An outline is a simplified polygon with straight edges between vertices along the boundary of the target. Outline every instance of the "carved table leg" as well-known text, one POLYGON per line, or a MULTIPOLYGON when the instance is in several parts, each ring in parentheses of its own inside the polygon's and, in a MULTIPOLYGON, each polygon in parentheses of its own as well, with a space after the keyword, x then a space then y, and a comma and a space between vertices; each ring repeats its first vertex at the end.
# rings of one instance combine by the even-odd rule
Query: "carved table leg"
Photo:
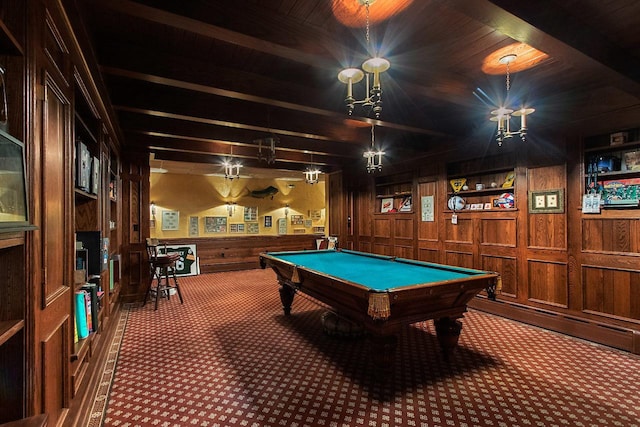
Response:
POLYGON ((280 283, 280 287, 279 292, 281 301, 283 306, 284 314, 289 316, 291 312, 291 307, 295 294, 295 290, 291 287, 281 282, 280 283))
POLYGON ((398 339, 397 334, 385 335, 371 334, 369 337, 369 344, 371 357, 374 364, 376 377, 380 379, 387 379, 393 370, 393 366, 398 339))
POLYGON ((445 358, 447 359, 452 351, 457 345, 462 327, 462 323, 458 320, 452 319, 448 317, 438 319, 434 320, 437 337, 445 358))

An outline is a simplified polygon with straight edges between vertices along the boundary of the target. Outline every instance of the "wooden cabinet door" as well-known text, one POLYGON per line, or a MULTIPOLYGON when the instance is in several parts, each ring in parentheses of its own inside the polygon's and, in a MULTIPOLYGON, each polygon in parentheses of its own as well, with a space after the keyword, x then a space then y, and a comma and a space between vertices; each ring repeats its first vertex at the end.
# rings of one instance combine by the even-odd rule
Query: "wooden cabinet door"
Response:
POLYGON ((48 414, 50 423, 54 425, 64 416, 70 400, 69 365, 74 324, 71 305, 72 265, 73 232, 70 214, 73 210, 71 194, 73 187, 71 168, 72 150, 70 124, 70 103, 61 86, 45 69, 42 76, 42 91, 41 110, 38 115, 40 122, 40 140, 38 145, 40 173, 38 183, 41 189, 40 206, 40 232, 39 259, 41 263, 40 291, 41 299, 37 317, 37 329, 36 362, 40 380, 40 397, 37 410, 48 414))

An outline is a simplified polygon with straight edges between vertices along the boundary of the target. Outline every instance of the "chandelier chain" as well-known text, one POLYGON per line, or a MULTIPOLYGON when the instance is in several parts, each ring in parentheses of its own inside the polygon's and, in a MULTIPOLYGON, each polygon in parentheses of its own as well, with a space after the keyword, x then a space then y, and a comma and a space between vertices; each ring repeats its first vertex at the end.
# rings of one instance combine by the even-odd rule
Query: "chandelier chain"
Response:
POLYGON ((371 131, 371 145, 372 149, 374 148, 375 144, 375 137, 374 130, 375 124, 372 124, 371 131))
POLYGON ((369 0, 365 1, 366 13, 366 40, 368 47, 370 44, 370 26, 369 7, 369 0))
POLYGON ((507 62, 506 65, 506 87, 507 93, 510 89, 510 70, 509 68, 510 62, 507 62))

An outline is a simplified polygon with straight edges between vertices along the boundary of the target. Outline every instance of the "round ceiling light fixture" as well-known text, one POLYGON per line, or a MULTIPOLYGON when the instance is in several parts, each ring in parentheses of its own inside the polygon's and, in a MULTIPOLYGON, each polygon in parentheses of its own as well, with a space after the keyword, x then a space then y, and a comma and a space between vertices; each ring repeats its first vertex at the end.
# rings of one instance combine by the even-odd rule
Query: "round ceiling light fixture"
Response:
POLYGON ((524 43, 517 42, 506 46, 495 51, 490 54, 483 60, 482 71, 487 74, 494 75, 504 74, 504 65, 509 64, 511 73, 514 73, 532 68, 547 60, 549 55, 524 43), (517 61, 513 60, 517 57, 517 61))

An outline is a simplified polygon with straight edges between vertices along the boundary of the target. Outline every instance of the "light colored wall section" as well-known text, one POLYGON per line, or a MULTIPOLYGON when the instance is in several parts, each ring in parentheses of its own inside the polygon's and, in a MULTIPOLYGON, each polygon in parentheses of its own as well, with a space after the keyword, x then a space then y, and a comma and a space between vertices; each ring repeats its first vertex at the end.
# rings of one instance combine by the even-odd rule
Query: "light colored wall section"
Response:
POLYGON ((189 237, 189 216, 198 216, 199 232, 198 237, 219 237, 238 236, 240 233, 230 233, 230 224, 244 223, 244 207, 257 207, 259 231, 259 235, 278 235, 278 218, 285 218, 285 206, 289 204, 287 220, 287 234, 294 234, 294 229, 305 229, 305 234, 313 234, 313 227, 325 226, 326 217, 325 192, 325 180, 313 185, 307 184, 303 181, 288 181, 272 179, 262 179, 244 178, 227 180, 219 176, 213 176, 165 173, 166 174, 152 173, 150 179, 150 200, 155 202, 155 227, 151 227, 151 237, 161 238, 174 238, 189 237), (227 217, 227 233, 205 233, 204 220, 206 216, 227 217), (179 227, 177 231, 162 230, 163 211, 179 211, 179 227), (290 224, 292 215, 303 215, 304 220, 310 220, 314 211, 320 211, 322 217, 318 220, 313 220, 310 227, 290 224), (250 196, 251 191, 263 190, 270 186, 277 188, 279 192, 272 197, 258 198, 250 196), (235 214, 229 216, 226 204, 235 202, 235 214), (264 216, 272 216, 272 226, 268 228, 264 227, 264 216))

